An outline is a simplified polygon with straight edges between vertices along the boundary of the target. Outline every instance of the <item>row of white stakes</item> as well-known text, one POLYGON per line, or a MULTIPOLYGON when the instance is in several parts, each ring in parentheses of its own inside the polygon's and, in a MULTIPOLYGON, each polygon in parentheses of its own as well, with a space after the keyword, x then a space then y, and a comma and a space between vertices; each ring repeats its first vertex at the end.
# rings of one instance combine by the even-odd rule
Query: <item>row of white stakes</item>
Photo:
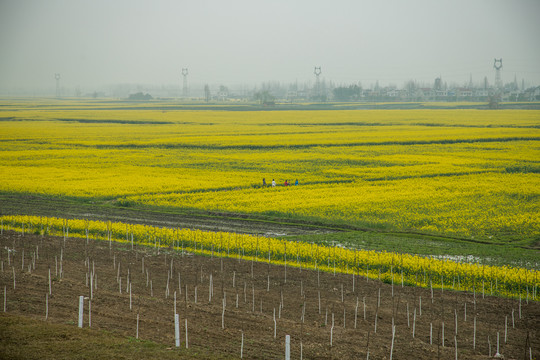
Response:
MULTIPOLYGON (((175 313, 174 317, 175 325, 175 343, 176 347, 181 347, 180 334, 180 324, 179 314, 175 313)), ((81 328, 83 327, 84 310, 84 301, 89 298, 81 295, 79 298, 79 306, 78 327, 81 328)), ((285 360, 290 360, 290 335, 286 335, 285 342, 285 360)), ((185 343, 187 349, 188 347, 188 342, 187 319, 185 319, 186 338, 185 343)), ((243 351, 244 335, 242 331, 241 353, 239 357, 243 358, 243 351)), ((91 320, 90 314, 91 308, 89 308, 89 324, 91 320)), ((138 320, 137 322, 137 339, 138 337, 138 320)), ((89 300, 89 307, 91 306, 91 302, 89 300)))

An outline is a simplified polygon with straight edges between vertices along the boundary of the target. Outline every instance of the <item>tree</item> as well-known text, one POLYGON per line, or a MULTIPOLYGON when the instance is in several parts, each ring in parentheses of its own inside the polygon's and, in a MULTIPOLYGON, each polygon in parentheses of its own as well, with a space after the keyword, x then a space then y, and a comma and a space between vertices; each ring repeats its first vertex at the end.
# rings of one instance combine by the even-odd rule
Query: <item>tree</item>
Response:
POLYGON ((359 99, 361 95, 361 91, 362 89, 357 85, 351 85, 347 87, 337 87, 333 89, 333 95, 335 100, 340 101, 354 101, 359 99))
POLYGON ((144 94, 141 92, 137 92, 139 93, 131 94, 129 95, 128 99, 131 100, 144 101, 153 99, 151 98, 153 97, 149 94, 148 93, 144 94))
POLYGON ((256 92, 254 95, 254 100, 258 101, 260 104, 264 104, 269 105, 274 104, 275 99, 273 95, 268 91, 267 90, 263 90, 263 91, 256 92))
POLYGON ((499 105, 500 97, 498 94, 494 94, 489 97, 488 109, 499 109, 499 105))

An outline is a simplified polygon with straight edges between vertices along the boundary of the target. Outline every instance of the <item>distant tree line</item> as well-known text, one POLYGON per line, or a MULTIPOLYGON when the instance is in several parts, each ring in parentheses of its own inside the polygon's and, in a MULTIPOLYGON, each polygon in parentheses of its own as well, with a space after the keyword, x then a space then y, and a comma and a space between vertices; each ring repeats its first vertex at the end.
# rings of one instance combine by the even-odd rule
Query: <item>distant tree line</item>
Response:
POLYGON ((351 85, 347 87, 343 86, 334 88, 333 91, 334 101, 342 101, 344 102, 349 101, 356 101, 360 99, 362 92, 362 88, 357 85, 351 85))
POLYGON ((145 101, 153 99, 151 98, 153 97, 149 94, 148 93, 144 94, 141 92, 137 92, 139 93, 131 94, 129 95, 128 100, 136 100, 140 101, 141 100, 145 101))

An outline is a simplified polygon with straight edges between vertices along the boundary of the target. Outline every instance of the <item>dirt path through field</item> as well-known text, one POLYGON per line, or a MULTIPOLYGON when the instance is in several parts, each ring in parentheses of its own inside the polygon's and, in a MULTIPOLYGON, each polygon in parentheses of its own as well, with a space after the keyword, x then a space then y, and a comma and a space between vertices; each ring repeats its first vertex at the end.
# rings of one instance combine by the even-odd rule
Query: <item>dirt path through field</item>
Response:
POLYGON ((189 212, 176 209, 129 208, 116 205, 114 201, 71 199, 20 194, 0 194, 0 215, 29 215, 98 220, 106 220, 130 223, 138 223, 156 226, 185 228, 212 231, 221 231, 272 236, 308 234, 316 234, 341 231, 340 228, 304 222, 265 217, 250 216, 246 215, 220 212, 189 212))

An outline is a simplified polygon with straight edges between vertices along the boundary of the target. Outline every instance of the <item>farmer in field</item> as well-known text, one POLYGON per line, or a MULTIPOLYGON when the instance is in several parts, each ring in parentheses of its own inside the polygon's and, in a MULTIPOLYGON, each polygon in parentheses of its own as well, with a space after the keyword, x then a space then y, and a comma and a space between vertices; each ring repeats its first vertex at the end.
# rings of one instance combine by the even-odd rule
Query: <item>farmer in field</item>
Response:
POLYGON ((285 186, 289 186, 289 184, 287 180, 285 180, 284 185, 285 186))
POLYGON ((299 183, 298 179, 297 178, 294 185, 297 186, 299 183))
POLYGON ((262 186, 264 187, 268 186, 267 185, 264 177, 262 180, 262 186))
POLYGON ((273 179, 272 182, 272 187, 275 187, 276 185, 275 179, 273 179))

